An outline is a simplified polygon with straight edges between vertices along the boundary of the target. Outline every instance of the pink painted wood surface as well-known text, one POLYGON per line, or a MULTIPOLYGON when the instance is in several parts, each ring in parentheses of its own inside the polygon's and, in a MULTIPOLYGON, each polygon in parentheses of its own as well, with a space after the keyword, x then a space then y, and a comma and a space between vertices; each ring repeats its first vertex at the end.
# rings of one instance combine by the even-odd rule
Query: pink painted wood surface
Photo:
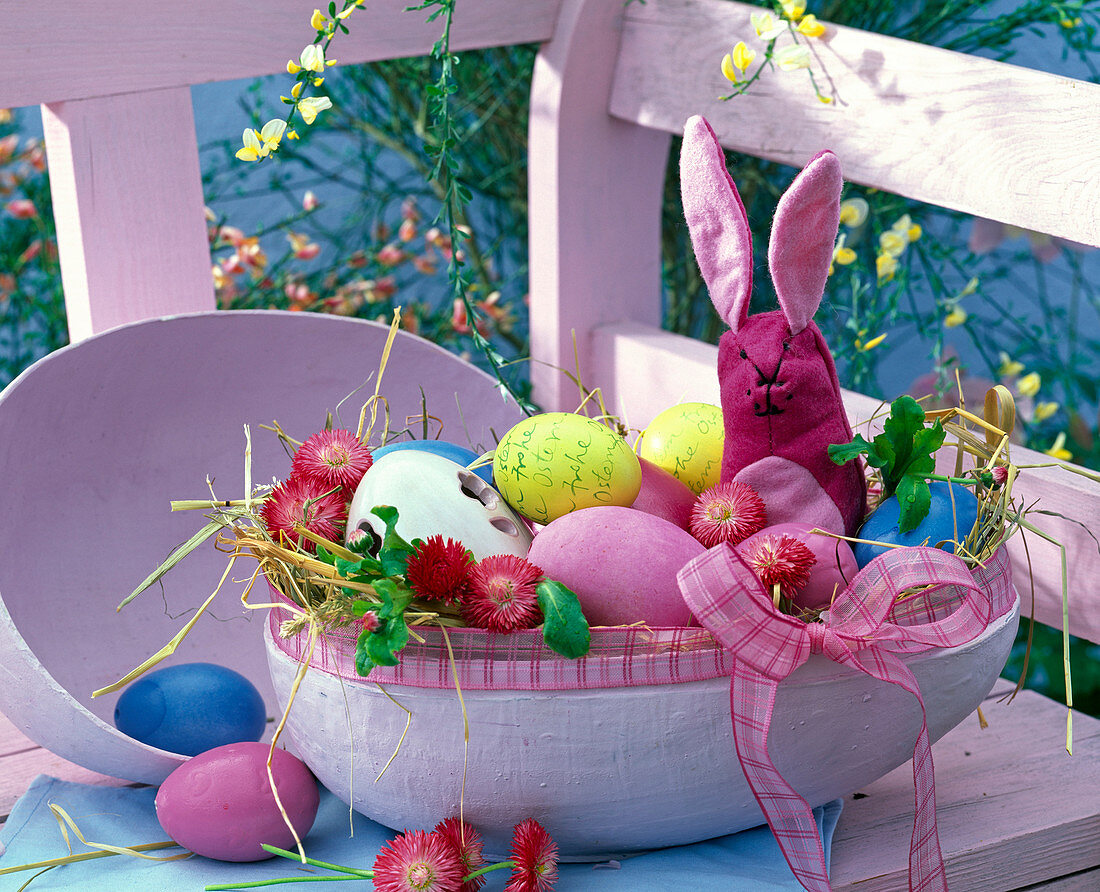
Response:
MULTIPOLYGON (((1032 886, 1084 871, 1093 885, 1072 885, 1079 880, 1070 878, 1049 888, 1094 890, 1100 864, 1100 817, 1096 812, 1100 778, 1100 721, 1076 714, 1077 754, 1070 758, 1060 746, 1065 709, 1033 692, 1024 692, 1010 705, 998 700, 1012 685, 1002 680, 982 708, 990 726, 982 731, 976 716, 951 731, 932 748, 936 768, 938 821, 950 889, 998 891, 1032 886)), ((912 766, 906 765, 859 791, 861 798, 847 798, 834 839, 831 875, 836 892, 894 892, 908 889, 907 870, 912 804, 912 766)))
MULTIPOLYGON (((661 410, 677 403, 695 401, 720 404, 716 371, 717 347, 637 323, 622 323, 598 328, 593 337, 594 381, 630 381, 630 387, 619 387, 609 409, 621 415, 631 429, 641 429, 661 410)), ((1040 499, 1039 508, 1065 515, 1060 517, 1032 514, 1028 520, 1066 545, 1069 561, 1070 631, 1091 641, 1100 641, 1100 612, 1095 607, 1097 596, 1095 580, 1100 577, 1100 549, 1088 531, 1100 530, 1100 484, 1059 467, 1025 468, 1013 489, 1025 505, 1040 499)), ((1029 560, 1035 587, 1036 619, 1059 629, 1062 625, 1062 597, 1060 556, 1057 547, 1029 533, 1026 552, 1019 534, 1010 543, 1014 561, 1014 579, 1023 599, 1022 617, 1030 614, 1029 560)), ((884 408, 879 400, 845 391, 845 404, 852 424, 869 438, 875 431, 861 425, 884 408)), ((1018 465, 1050 463, 1050 457, 1013 445, 1011 455, 1018 465)))
MULTIPOLYGON (((106 0, 97 3, 63 0, 51 4, 47 23, 40 5, 19 0, 0 0, 0 48, 8 71, 0 82, 0 107, 21 106, 257 76, 281 71, 314 35, 308 24, 313 7, 327 4, 285 0, 192 0, 151 4, 140 0, 106 0)), ((341 64, 426 54, 441 34, 441 22, 427 23, 425 12, 406 12, 407 0, 371 0, 351 18, 351 32, 334 44, 333 55, 341 64)), ((458 6, 452 38, 452 48, 463 49, 546 40, 552 33, 561 0, 470 0, 458 6)), ((172 132, 161 132, 161 141, 171 140, 172 132)))
POLYGON ((822 148, 832 148, 841 158, 846 179, 946 207, 1093 245, 1100 245, 1100 177, 1096 176, 1095 159, 1100 156, 1100 86, 830 24, 827 36, 811 42, 815 58, 812 66, 823 89, 836 94, 833 104, 818 103, 804 72, 769 71, 744 95, 724 104, 716 98, 729 88, 717 63, 737 40, 753 36, 749 5, 718 0, 652 0, 627 6, 610 110, 617 117, 677 133, 691 113, 707 115, 724 146, 799 167, 822 148))
POLYGON ((576 373, 573 332, 582 380, 590 387, 599 382, 609 395, 616 384, 609 379, 596 380, 589 334, 596 325, 628 317, 654 325, 660 321, 660 205, 669 139, 666 134, 614 120, 606 111, 623 4, 606 0, 565 0, 554 39, 544 46, 536 63, 532 87, 529 145, 531 368, 536 400, 546 409, 573 410, 580 403, 577 388, 562 371, 576 373))
POLYGON ((28 738, 4 716, 0 713, 0 825, 4 822, 14 804, 25 791, 36 776, 43 774, 81 783, 109 786, 127 786, 127 781, 96 773, 66 760, 46 750, 28 738))
POLYGON ((73 342, 115 325, 148 317, 216 308, 190 92, 186 87, 56 103, 42 109, 70 337, 73 342))

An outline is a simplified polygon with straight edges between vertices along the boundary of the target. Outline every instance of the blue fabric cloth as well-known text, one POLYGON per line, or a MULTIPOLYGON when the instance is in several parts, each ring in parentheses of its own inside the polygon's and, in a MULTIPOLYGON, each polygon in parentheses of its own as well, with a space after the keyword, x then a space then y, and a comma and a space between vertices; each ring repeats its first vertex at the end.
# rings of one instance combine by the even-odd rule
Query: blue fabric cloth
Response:
MULTIPOLYGON (((608 864, 562 864, 557 892, 645 892, 680 888, 729 891, 800 890, 767 826, 700 843, 655 851, 608 864)), ((90 842, 129 846, 166 839, 154 812, 155 788, 109 788, 76 784, 40 775, 15 806, 0 835, 6 850, 0 858, 0 869, 64 856, 67 852, 56 821, 47 805, 52 801, 66 810, 90 842)), ((147 892, 155 890, 198 892, 207 884, 241 882, 284 877, 329 874, 314 867, 303 873, 301 866, 281 858, 247 864, 228 864, 197 857, 163 864, 120 855, 53 868, 35 879, 28 892, 59 890, 108 890, 112 892, 147 892)), ((349 819, 349 808, 324 789, 317 820, 306 841, 306 854, 315 859, 369 869, 377 853, 394 832, 357 814, 349 819)), ((842 803, 838 800, 815 811, 827 855, 842 803)), ((15 891, 34 874, 29 871, 0 877, 0 892, 15 891)), ((498 892, 505 886, 509 871, 491 873, 484 892, 498 892)), ((330 887, 310 883, 308 888, 371 889, 369 880, 330 887)), ((74 839, 74 853, 86 850, 74 839)), ((168 849, 152 855, 175 854, 178 850, 168 849)), ((303 888, 298 884, 287 884, 286 889, 303 888)))

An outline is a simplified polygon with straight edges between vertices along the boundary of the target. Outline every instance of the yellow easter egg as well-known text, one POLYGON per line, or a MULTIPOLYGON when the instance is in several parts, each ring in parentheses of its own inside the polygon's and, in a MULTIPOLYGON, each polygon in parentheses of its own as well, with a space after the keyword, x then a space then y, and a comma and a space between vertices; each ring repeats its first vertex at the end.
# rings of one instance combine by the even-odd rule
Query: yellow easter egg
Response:
POLYGON ((603 424, 578 414, 554 412, 531 416, 512 427, 501 439, 494 452, 493 471, 494 485, 504 499, 519 513, 538 523, 546 523, 578 509, 599 506, 630 506, 638 496, 641 483, 641 469, 637 458, 624 439, 603 424))
POLYGON ((658 414, 640 436, 638 444, 638 455, 671 473, 697 494, 719 482, 724 446, 724 425, 721 408, 710 404, 694 402, 673 406, 658 414))

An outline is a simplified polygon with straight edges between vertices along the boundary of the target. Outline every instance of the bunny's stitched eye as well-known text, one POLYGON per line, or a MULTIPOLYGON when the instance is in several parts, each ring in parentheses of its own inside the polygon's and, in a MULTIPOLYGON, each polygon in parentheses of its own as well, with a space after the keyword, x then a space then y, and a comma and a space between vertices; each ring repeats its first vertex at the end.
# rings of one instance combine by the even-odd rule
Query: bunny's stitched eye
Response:
POLYGON ((790 341, 785 339, 782 343, 782 348, 785 352, 790 350, 790 341))
POLYGON ((741 359, 747 359, 748 357, 746 352, 742 347, 739 354, 741 359))

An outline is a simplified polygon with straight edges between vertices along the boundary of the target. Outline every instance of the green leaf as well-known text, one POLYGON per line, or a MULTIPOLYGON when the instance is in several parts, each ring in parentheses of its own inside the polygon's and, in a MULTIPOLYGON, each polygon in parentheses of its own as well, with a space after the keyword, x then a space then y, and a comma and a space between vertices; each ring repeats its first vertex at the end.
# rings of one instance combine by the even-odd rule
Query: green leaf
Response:
POLYGON ((400 662, 397 654, 407 643, 409 639, 409 629, 402 616, 384 620, 378 629, 367 637, 365 644, 367 654, 375 665, 395 666, 400 662))
POLYGON ((373 586, 381 604, 379 614, 382 618, 403 617, 404 612, 413 600, 413 593, 409 590, 390 579, 381 579, 374 582, 373 586))
POLYGON ((590 646, 590 630, 575 593, 561 583, 553 580, 543 580, 536 589, 538 603, 544 616, 543 635, 545 643, 554 651, 569 658, 576 658, 587 654, 590 646))
POLYGON ((897 496, 900 506, 899 529, 903 533, 915 529, 927 515, 930 505, 930 493, 926 477, 935 472, 935 453, 944 443, 945 433, 939 419, 927 427, 924 409, 911 396, 901 396, 891 404, 891 413, 884 425, 884 430, 870 443, 857 434, 850 443, 828 446, 828 452, 834 462, 841 464, 863 453, 869 466, 879 469, 883 487, 883 497, 897 496))
POLYGON ((907 473, 912 473, 914 469, 919 467, 922 473, 933 473, 935 466, 935 453, 943 444, 946 434, 939 420, 937 420, 932 427, 923 428, 914 435, 914 458, 907 473))
POLYGON ((382 571, 382 565, 378 560, 366 554, 359 561, 352 561, 337 557, 334 566, 341 576, 350 579, 358 577, 375 577, 384 575, 382 571))
POLYGON ((931 499, 929 484, 924 478, 913 474, 907 474, 900 481, 895 494, 900 506, 899 523, 899 531, 903 533, 913 531, 927 515, 930 509, 931 499))
POLYGON ((372 632, 364 630, 357 639, 356 652, 356 670, 361 675, 367 675, 374 666, 393 666, 399 663, 398 653, 408 642, 410 635, 404 615, 406 609, 412 600, 412 593, 398 586, 393 580, 383 579, 374 584, 381 603, 374 604, 359 599, 352 604, 352 611, 360 617, 373 609, 379 620, 379 627, 372 632))
POLYGON ((407 559, 415 552, 415 547, 397 534, 395 528, 398 518, 398 510, 391 506, 377 506, 372 509, 372 513, 379 517, 386 526, 378 556, 382 574, 386 576, 403 576, 407 568, 407 559))
POLYGON ((827 447, 828 454, 834 463, 842 465, 862 454, 866 454, 868 464, 874 467, 881 467, 882 459, 878 454, 874 444, 866 440, 862 435, 856 434, 853 440, 846 444, 832 444, 827 447))
POLYGON ((924 429, 925 414, 923 409, 911 396, 901 396, 891 404, 891 414, 884 425, 884 432, 874 439, 879 443, 880 438, 885 438, 885 442, 880 445, 880 452, 891 452, 891 460, 884 467, 884 487, 887 495, 892 494, 912 463, 921 457, 916 448, 916 438, 919 432, 924 429))
POLYGON ((361 676, 367 676, 374 667, 374 663, 369 658, 366 647, 367 641, 372 637, 372 633, 365 630, 359 635, 357 641, 355 659, 355 665, 357 673, 361 676))

